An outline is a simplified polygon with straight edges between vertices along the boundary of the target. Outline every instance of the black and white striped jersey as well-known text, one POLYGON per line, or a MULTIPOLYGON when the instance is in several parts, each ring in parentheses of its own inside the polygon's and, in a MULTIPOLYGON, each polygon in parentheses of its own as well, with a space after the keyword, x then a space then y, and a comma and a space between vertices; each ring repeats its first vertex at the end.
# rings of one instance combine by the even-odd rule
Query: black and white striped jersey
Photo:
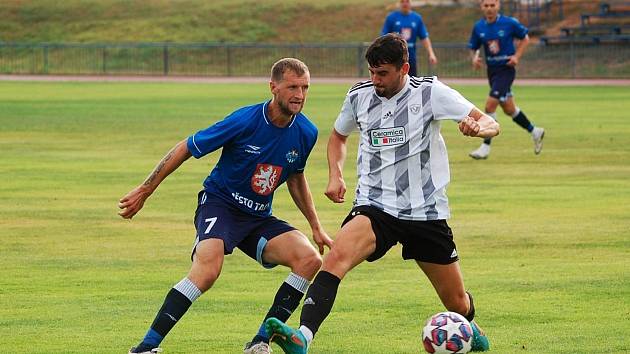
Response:
POLYGON ((427 220, 446 219, 450 217, 446 188, 450 180, 449 163, 445 144, 440 132, 440 121, 447 119, 459 121, 468 115, 474 106, 459 93, 440 82, 436 77, 407 77, 404 88, 390 99, 378 96, 370 81, 360 82, 349 90, 334 126, 337 132, 345 136, 358 129, 360 135, 357 160, 358 180, 354 204, 373 206, 397 218, 407 220, 427 220))

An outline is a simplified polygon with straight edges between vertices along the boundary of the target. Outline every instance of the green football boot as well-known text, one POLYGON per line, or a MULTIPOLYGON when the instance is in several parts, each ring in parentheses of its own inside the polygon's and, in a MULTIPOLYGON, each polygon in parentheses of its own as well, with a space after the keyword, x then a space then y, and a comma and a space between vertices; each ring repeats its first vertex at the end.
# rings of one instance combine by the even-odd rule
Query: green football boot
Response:
POLYGON ((477 352, 488 351, 490 348, 489 341, 487 337, 481 328, 473 321, 470 322, 473 332, 473 337, 471 349, 472 352, 477 352))
POLYGON ((307 341, 303 334, 298 330, 293 329, 278 319, 273 317, 265 320, 265 328, 268 334, 271 334, 271 340, 280 346, 286 354, 307 354, 307 341))

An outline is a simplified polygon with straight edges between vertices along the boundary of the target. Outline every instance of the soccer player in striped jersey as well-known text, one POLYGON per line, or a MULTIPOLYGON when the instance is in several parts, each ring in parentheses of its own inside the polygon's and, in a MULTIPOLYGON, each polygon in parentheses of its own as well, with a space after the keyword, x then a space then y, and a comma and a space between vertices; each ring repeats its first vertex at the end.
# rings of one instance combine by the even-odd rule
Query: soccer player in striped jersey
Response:
POLYGON ((448 119, 458 122, 462 135, 483 138, 495 137, 499 132, 499 124, 483 113, 456 91, 443 84, 435 77, 414 78, 408 75, 409 66, 406 41, 398 35, 389 34, 376 39, 368 49, 366 55, 372 80, 355 85, 349 90, 328 142, 329 179, 326 196, 335 203, 345 202, 346 185, 342 173, 346 156, 348 136, 357 129, 360 135, 357 162, 358 183, 355 193, 354 207, 344 221, 331 250, 324 258, 322 268, 307 291, 301 314, 299 329, 292 329, 281 321, 271 318, 266 321, 268 332, 274 332, 274 339, 286 353, 304 354, 322 323, 331 311, 340 282, 349 271, 364 261, 374 261, 385 255, 391 247, 401 242, 403 259, 415 261, 430 280, 446 309, 463 314, 473 325, 473 351, 486 351, 490 346, 485 335, 474 321, 475 311, 471 295, 465 289, 452 232, 447 223, 450 214, 445 191, 450 179, 449 166, 445 143, 440 133, 440 121, 448 119))
MULTIPOLYGON (((481 0, 480 4, 484 17, 475 24, 471 34, 468 46, 472 51, 472 64, 474 69, 480 69, 482 64, 479 50, 482 44, 484 48, 488 79, 491 87, 489 95, 486 101, 485 112, 496 120, 496 107, 500 105, 504 113, 511 117, 514 122, 530 133, 533 141, 535 154, 539 154, 543 148, 544 129, 533 124, 515 103, 511 87, 516 75, 515 69, 529 42, 528 29, 514 18, 499 14, 500 0, 481 0), (518 43, 517 48, 513 47, 516 39, 518 43)), ((486 159, 490 154, 491 139, 487 137, 478 149, 471 152, 469 156, 475 159, 486 159)))
MULTIPOLYGON (((317 139, 317 129, 301 111, 306 100, 310 79, 308 68, 298 59, 286 58, 274 63, 271 72, 270 89, 273 97, 270 101, 241 108, 221 121, 182 140, 165 156, 145 182, 120 199, 119 207, 123 218, 130 219, 143 207, 144 203, 164 179, 190 157, 200 158, 220 148, 222 152, 219 161, 204 182, 204 189, 199 193, 195 221, 197 234, 192 253, 192 265, 188 274, 169 291, 151 326, 140 344, 131 349, 129 353, 157 353, 161 342, 199 296, 212 287, 221 272, 225 255, 231 254, 234 248, 238 248, 267 269, 279 264, 290 268, 291 272, 277 291, 272 305, 264 319, 276 317, 286 321, 299 304, 310 282, 321 265, 321 258, 305 236, 289 224, 273 216, 271 205, 275 190, 286 181, 288 189, 296 205, 310 224, 314 240, 323 255, 324 246, 331 247, 332 241, 323 229, 316 213, 308 183, 303 173, 307 159, 317 139)), ((271 352, 268 335, 263 321, 257 333, 244 349, 244 354, 266 354, 271 352)))
POLYGON ((438 61, 433 49, 429 34, 424 23, 421 15, 411 9, 411 0, 399 0, 399 10, 392 12, 387 16, 381 31, 381 36, 390 33, 398 33, 407 41, 409 53, 409 63, 410 67, 409 72, 409 76, 417 76, 416 39, 418 38, 427 52, 430 65, 436 65, 438 61))

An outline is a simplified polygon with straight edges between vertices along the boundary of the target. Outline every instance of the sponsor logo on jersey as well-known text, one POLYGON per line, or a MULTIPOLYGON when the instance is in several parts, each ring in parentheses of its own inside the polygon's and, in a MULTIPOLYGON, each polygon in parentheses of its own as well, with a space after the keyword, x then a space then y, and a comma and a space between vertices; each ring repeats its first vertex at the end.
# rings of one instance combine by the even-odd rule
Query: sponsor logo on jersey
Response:
POLYGON ((281 166, 276 166, 268 164, 258 164, 254 173, 251 179, 251 186, 253 191, 260 195, 264 195, 265 196, 271 194, 279 184, 282 168, 281 166))
POLYGON ((259 151, 261 148, 257 146, 251 145, 246 145, 247 149, 246 147, 245 152, 252 154, 261 154, 261 152, 259 151))
POLYGON ((406 136, 404 127, 393 127, 391 128, 383 128, 371 130, 369 132, 370 142, 372 146, 376 147, 380 147, 398 145, 402 144, 406 142, 406 136))
POLYGON ((298 159, 299 155, 296 149, 293 149, 286 154, 286 159, 290 164, 295 162, 298 159))

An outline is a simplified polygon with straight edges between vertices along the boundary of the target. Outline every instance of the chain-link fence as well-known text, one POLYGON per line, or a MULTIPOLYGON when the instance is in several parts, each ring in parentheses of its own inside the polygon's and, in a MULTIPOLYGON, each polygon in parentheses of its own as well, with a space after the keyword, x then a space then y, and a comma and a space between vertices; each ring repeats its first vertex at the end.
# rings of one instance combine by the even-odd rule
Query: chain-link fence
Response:
MULTIPOLYGON (((364 55, 367 43, 321 44, 245 44, 223 43, 184 44, 162 43, 90 44, 46 44, 0 43, 0 73, 7 74, 104 75, 163 75, 186 76, 268 76, 271 65, 281 57, 296 57, 307 63, 313 76, 324 77, 364 77, 368 75, 364 55)), ((606 43, 569 43, 559 45, 530 45, 519 66, 519 77, 534 78, 630 78, 630 45, 623 43, 618 44, 606 43)), ((464 44, 433 43, 439 63, 436 67, 430 67, 422 50, 418 52, 419 74, 433 74, 451 78, 484 77, 483 72, 473 71, 470 62, 470 52, 464 44)))

